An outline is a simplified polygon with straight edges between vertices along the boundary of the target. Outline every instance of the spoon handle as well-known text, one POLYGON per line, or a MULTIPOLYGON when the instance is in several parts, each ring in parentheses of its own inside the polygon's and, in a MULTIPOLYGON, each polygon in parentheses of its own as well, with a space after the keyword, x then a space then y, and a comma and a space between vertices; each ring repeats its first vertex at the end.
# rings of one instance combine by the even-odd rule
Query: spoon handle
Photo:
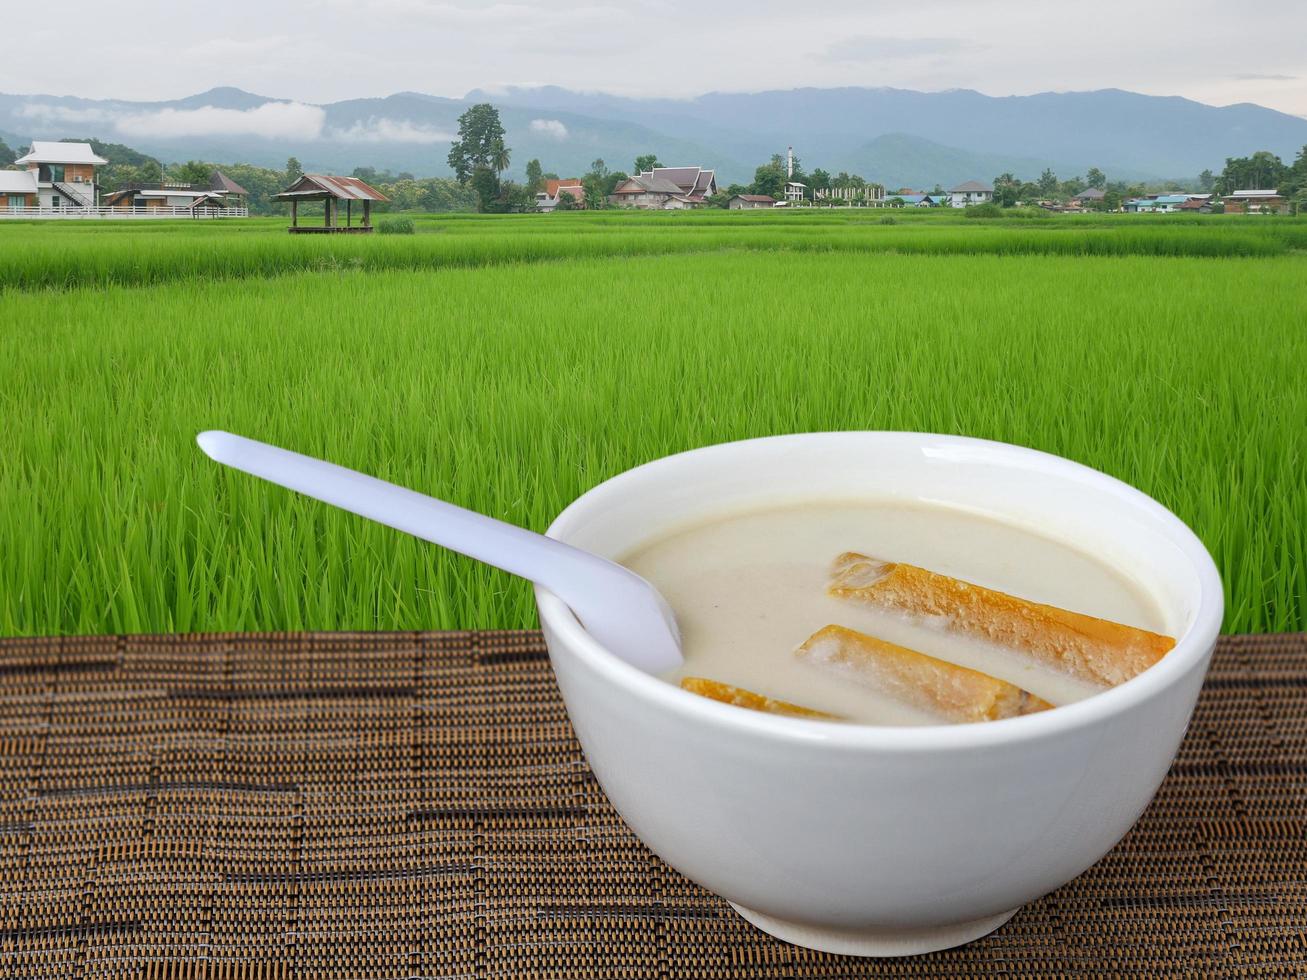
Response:
MULTIPOLYGON (((666 620, 671 615, 652 586, 623 566, 563 542, 338 465, 227 432, 213 430, 200 433, 196 440, 207 455, 223 464, 409 534, 440 545, 542 585, 568 604, 597 639, 611 646, 616 632, 618 645, 630 646, 621 635, 646 618, 640 612, 622 617, 625 605, 648 605, 650 592, 666 620)), ((657 645, 662 652, 652 656, 638 655, 645 670, 663 670, 680 662, 672 619, 674 661, 665 643, 657 645)))
POLYGON ((222 431, 206 431, 196 437, 200 447, 214 460, 281 486, 447 548, 549 587, 558 584, 555 563, 611 563, 567 544, 429 496, 329 462, 222 431))

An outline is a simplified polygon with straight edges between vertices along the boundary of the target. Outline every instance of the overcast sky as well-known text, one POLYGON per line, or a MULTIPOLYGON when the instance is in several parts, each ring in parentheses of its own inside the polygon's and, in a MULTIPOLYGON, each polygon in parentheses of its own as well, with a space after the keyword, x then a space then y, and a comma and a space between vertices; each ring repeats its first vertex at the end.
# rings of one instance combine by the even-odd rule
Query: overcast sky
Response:
POLYGON ((1174 94, 1217 105, 1249 101, 1307 117, 1307 1, 1267 0, 1253 8, 1206 0, 1099 0, 1093 3, 944 0, 887 3, 832 0, 816 3, 725 0, 502 0, 224 0, 219 4, 150 0, 64 0, 54 9, 32 1, 7 5, 0 92, 168 100, 227 84, 265 95, 317 103, 410 90, 449 96, 501 85, 545 84, 634 95, 690 96, 708 91, 747 91, 804 86, 889 86, 927 90, 969 87, 994 96, 1113 87, 1153 94, 1174 94))

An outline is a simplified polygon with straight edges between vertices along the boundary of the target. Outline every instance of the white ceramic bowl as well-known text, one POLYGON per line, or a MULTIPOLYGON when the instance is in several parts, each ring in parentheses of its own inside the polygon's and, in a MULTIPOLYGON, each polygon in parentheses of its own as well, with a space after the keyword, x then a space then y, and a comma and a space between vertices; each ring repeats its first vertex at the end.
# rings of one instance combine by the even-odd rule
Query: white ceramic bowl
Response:
POLYGON ((784 436, 720 445, 667 457, 619 475, 581 496, 552 523, 550 535, 613 558, 667 530, 717 514, 792 502, 863 497, 926 500, 999 517, 1085 549, 1126 572, 1152 594, 1178 644, 1160 663, 1114 690, 1044 713, 984 724, 917 727, 851 726, 800 720, 742 710, 688 693, 621 662, 589 637, 559 598, 537 588, 541 623, 568 712, 591 767, 613 805, 641 839, 673 868, 729 900, 746 919, 778 938, 830 952, 897 956, 956 946, 997 928, 1020 907, 1083 872, 1119 841, 1147 806, 1173 760, 1195 703, 1222 620, 1223 598, 1217 569, 1197 537, 1173 514, 1140 492, 1093 469, 1033 450, 981 440, 915 433, 849 432, 784 436))

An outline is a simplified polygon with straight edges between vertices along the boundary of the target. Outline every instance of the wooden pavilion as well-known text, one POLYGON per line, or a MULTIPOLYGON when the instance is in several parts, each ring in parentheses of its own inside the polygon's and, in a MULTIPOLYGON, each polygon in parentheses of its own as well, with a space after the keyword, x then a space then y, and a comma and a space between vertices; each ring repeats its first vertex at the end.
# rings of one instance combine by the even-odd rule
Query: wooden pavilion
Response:
POLYGON ((371 205, 373 201, 388 202, 388 197, 358 178, 304 173, 290 188, 276 195, 274 199, 290 201, 292 221, 288 231, 292 233, 367 233, 373 230, 371 222, 371 205), (303 201, 322 201, 324 205, 324 221, 322 225, 298 225, 298 204, 303 201), (352 203, 362 201, 362 214, 361 225, 352 225, 352 203), (345 223, 340 223, 339 204, 345 202, 345 223))

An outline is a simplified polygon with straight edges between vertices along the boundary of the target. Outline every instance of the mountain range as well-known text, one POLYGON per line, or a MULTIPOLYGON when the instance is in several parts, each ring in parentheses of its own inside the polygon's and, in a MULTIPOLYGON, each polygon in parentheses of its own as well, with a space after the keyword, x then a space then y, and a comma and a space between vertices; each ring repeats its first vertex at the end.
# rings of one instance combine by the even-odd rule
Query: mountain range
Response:
POLYGON ((1206 168, 1219 172, 1225 158, 1266 149, 1289 161, 1307 142, 1307 120, 1248 103, 1218 108, 1186 99, 1110 90, 995 97, 968 90, 921 92, 890 88, 791 89, 756 93, 712 93, 689 99, 634 98, 545 87, 470 91, 462 100, 409 92, 316 105, 221 88, 176 100, 148 102, 41 95, 0 94, 0 134, 13 145, 36 139, 91 137, 127 144, 168 162, 192 159, 281 167, 292 154, 310 171, 344 172, 362 165, 426 175, 447 175, 446 155, 460 115, 473 103, 487 101, 499 107, 513 156, 509 176, 519 176, 531 157, 562 176, 583 173, 599 157, 613 169, 629 170, 636 155, 652 152, 665 164, 716 167, 721 184, 749 181, 756 166, 791 145, 805 167, 857 173, 891 187, 947 185, 1009 171, 1029 180, 1047 166, 1065 178, 1097 166, 1115 179, 1190 178, 1206 168))

